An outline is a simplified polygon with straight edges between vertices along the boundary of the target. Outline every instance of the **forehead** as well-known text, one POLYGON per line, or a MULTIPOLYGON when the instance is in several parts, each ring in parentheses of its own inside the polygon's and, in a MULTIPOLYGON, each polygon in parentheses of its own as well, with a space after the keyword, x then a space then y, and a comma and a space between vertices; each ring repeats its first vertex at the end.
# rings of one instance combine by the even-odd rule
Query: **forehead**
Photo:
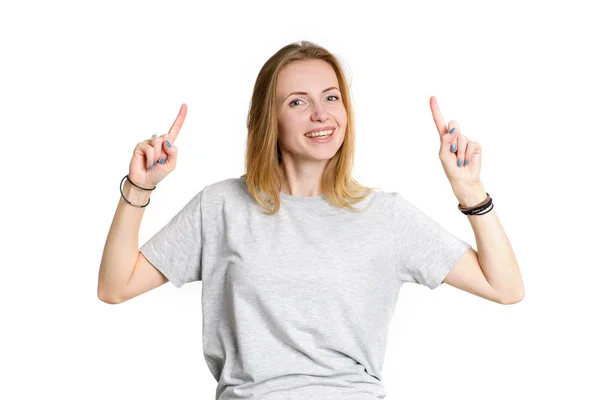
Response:
POLYGON ((332 66, 326 62, 321 60, 303 60, 301 61, 295 61, 287 65, 280 71, 277 84, 277 93, 284 96, 293 91, 318 91, 319 93, 325 88, 331 86, 338 86, 338 79, 332 66))

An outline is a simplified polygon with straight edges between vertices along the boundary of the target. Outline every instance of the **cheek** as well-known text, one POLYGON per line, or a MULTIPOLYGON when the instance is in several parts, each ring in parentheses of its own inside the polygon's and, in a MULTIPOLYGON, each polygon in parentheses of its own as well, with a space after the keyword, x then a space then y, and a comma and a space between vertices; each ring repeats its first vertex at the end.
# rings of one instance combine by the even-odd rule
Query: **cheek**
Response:
POLYGON ((279 125, 278 140, 286 145, 286 147, 290 146, 296 139, 296 133, 298 129, 295 129, 294 126, 287 121, 280 124, 279 125))
POLYGON ((347 117, 345 113, 343 113, 337 117, 338 124, 339 124, 341 129, 345 130, 345 129, 347 125, 347 117))
POLYGON ((346 110, 344 106, 341 106, 335 111, 335 115, 338 122, 345 125, 347 120, 347 115, 346 110))
POLYGON ((290 114, 283 116, 279 121, 279 127, 287 132, 291 132, 298 129, 298 127, 300 124, 300 118, 294 115, 290 114))

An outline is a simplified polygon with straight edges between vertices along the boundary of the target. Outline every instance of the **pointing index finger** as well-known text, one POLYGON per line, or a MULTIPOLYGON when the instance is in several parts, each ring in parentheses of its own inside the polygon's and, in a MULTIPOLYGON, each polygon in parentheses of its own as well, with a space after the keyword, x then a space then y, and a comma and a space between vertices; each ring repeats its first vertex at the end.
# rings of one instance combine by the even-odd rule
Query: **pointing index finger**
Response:
POLYGON ((174 143, 177 138, 180 131, 182 125, 185 119, 187 112, 187 106, 184 102, 180 108, 179 113, 171 127, 168 133, 168 137, 169 137, 171 142, 174 143))
POLYGON ((447 126, 445 122, 442 114, 438 106, 437 100, 436 100, 435 96, 430 96, 430 106, 436 126, 440 136, 440 140, 448 131, 447 126))

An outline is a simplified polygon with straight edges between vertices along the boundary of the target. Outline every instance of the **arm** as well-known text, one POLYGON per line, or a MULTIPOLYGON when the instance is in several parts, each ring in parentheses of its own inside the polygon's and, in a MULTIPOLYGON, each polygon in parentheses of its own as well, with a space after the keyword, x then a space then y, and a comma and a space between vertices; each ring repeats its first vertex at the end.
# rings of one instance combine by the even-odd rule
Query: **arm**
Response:
MULTIPOLYGON (((150 278, 153 288, 167 281, 161 273, 150 266, 143 256, 139 254, 138 243, 138 235, 145 208, 140 208, 129 205, 120 197, 116 212, 107 237, 99 271, 97 296, 104 302, 114 304, 126 300, 126 293, 131 289, 127 289, 134 272, 140 265, 147 268, 139 268, 140 272, 144 269, 146 278, 150 278)), ((134 204, 147 204, 151 192, 138 189, 125 180, 123 191, 124 196, 134 204)), ((152 289, 145 284, 144 291, 152 289)), ((135 276, 141 276, 137 272, 135 276)))
MULTIPOLYGON (((471 249, 457 263, 444 281, 458 288, 483 297, 494 299, 503 304, 510 304, 520 301, 524 295, 524 288, 517 262, 509 241, 493 209, 482 215, 468 215, 476 240, 479 254, 471 249)), ((446 175, 460 204, 468 207, 477 204, 487 197, 479 176, 482 162, 482 146, 460 133, 460 127, 456 121, 450 121, 447 127, 436 100, 433 95, 430 99, 430 107, 441 141, 439 156, 446 175)))
MULTIPOLYGON (((475 234, 478 252, 468 251, 447 276, 444 282, 473 294, 493 300, 503 304, 512 304, 521 300, 524 296, 524 286, 518 264, 510 243, 494 210, 482 215, 471 215, 467 216, 475 234)), ((486 192, 481 185, 460 194, 459 199, 460 203, 466 206, 471 206, 477 204, 486 198, 486 192)))

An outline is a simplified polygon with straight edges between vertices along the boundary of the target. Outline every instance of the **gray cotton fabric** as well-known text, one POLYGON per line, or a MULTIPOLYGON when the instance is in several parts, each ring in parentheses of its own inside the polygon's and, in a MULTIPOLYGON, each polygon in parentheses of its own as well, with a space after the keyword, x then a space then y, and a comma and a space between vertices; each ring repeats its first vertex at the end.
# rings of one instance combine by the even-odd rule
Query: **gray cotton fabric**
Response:
POLYGON ((208 368, 217 381, 216 399, 304 400, 323 399, 363 400, 384 399, 387 393, 381 379, 389 324, 395 308, 399 290, 405 282, 421 284, 433 289, 437 288, 453 267, 471 246, 447 231, 396 192, 375 191, 355 206, 361 209, 358 214, 329 205, 323 195, 304 197, 281 193, 281 208, 275 215, 267 216, 247 191, 244 177, 228 179, 205 186, 159 231, 140 248, 141 253, 178 288, 189 282, 202 281, 203 349, 208 368))

